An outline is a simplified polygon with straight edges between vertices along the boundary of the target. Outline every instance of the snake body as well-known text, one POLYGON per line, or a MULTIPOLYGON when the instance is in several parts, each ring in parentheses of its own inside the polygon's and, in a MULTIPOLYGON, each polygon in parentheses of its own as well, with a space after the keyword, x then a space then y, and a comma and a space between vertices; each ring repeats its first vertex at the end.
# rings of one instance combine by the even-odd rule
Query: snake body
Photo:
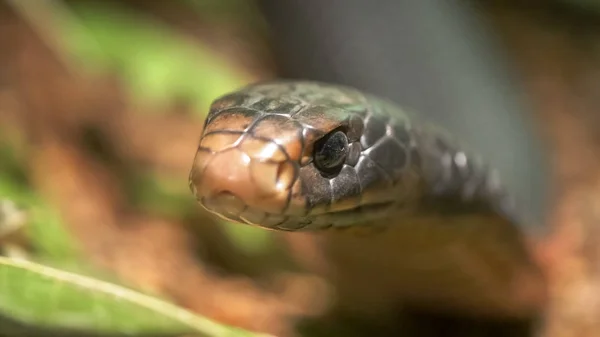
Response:
MULTIPOLYGON (((217 99, 212 105, 208 114, 190 175, 190 187, 200 204, 209 211, 227 220, 274 230, 336 232, 351 228, 388 228, 379 237, 389 241, 393 235, 398 250, 388 268, 400 268, 398 283, 402 284, 402 296, 419 300, 465 303, 470 307, 495 306, 514 311, 525 295, 514 287, 537 273, 521 234, 510 196, 503 187, 496 172, 452 135, 415 113, 401 109, 388 101, 349 87, 306 81, 275 81, 251 85, 217 99), (386 234, 392 228, 396 234, 386 234)), ((373 244, 377 239, 363 238, 361 245, 373 244)), ((364 258, 359 249, 356 253, 358 259, 364 258)), ((377 262, 388 258, 380 255, 377 262)))

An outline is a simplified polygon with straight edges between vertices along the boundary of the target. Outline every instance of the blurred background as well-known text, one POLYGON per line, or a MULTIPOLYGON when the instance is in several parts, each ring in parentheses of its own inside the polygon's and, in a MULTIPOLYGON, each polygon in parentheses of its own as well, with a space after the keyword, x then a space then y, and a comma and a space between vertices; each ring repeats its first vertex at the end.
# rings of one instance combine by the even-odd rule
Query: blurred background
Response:
MULTIPOLYGON (((420 318, 394 319, 377 315, 350 319, 334 310, 338 284, 324 276, 324 270, 348 268, 358 275, 361 271, 324 256, 314 235, 275 233, 216 220, 198 207, 188 188, 187 179, 207 109, 214 98, 252 82, 286 76, 316 79, 349 84, 424 110, 465 137, 498 166, 537 226, 532 231, 550 228, 559 238, 559 248, 550 261, 557 297, 551 330, 577 333, 577 325, 600 326, 594 315, 600 312, 598 281, 600 251, 593 235, 599 231, 599 199, 600 15, 595 1, 557 1, 522 3, 515 1, 458 1, 456 5, 438 7, 444 1, 402 2, 382 2, 381 13, 374 12, 358 26, 349 21, 368 7, 356 1, 329 3, 232 0, 145 1, 141 0, 73 1, 10 0, 0 2, 0 199, 13 201, 26 215, 13 221, 0 239, 5 254, 19 254, 51 266, 125 284, 166 299, 190 310, 225 323, 282 336, 355 336, 373 335, 376 328, 389 335, 399 327, 412 336, 435 335, 433 327, 416 327, 420 318), (443 50, 456 50, 453 64, 443 50), (407 43, 394 45, 390 36, 407 43), (594 300, 580 306, 583 297, 594 300), (307 318, 316 323, 299 324, 307 318)), ((479 323, 470 322, 465 326, 441 319, 438 323, 454 329, 458 336, 477 336, 479 323)), ((494 323, 485 336, 513 333, 513 326, 494 323)))

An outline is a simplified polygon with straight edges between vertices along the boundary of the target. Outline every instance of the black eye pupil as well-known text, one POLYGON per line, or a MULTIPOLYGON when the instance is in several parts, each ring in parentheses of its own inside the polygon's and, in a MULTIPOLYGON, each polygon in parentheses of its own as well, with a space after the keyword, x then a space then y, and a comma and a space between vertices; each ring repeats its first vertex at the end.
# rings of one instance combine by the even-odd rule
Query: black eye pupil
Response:
POLYGON ((331 173, 340 169, 345 161, 348 150, 348 139, 344 132, 340 131, 336 131, 323 139, 316 144, 315 147, 314 159, 316 167, 323 172, 327 173, 331 173))

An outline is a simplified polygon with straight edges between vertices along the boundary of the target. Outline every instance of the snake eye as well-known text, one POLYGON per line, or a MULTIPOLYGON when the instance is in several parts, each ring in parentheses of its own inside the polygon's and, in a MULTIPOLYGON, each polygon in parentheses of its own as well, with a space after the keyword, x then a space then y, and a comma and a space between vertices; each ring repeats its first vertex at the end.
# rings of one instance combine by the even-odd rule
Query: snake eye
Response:
POLYGON ((315 165, 322 173, 331 174, 337 173, 342 167, 345 161, 348 151, 348 140, 346 134, 341 131, 337 131, 328 135, 315 144, 314 155, 314 161, 315 165))

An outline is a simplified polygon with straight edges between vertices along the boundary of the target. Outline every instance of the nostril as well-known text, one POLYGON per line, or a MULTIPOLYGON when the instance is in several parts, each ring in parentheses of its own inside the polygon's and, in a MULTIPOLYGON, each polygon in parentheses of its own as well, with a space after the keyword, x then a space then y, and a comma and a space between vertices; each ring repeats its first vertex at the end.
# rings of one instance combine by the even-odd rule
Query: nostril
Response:
POLYGON ((230 214, 238 215, 246 209, 246 205, 241 198, 229 191, 222 191, 213 197, 212 202, 215 206, 224 211, 230 214))

